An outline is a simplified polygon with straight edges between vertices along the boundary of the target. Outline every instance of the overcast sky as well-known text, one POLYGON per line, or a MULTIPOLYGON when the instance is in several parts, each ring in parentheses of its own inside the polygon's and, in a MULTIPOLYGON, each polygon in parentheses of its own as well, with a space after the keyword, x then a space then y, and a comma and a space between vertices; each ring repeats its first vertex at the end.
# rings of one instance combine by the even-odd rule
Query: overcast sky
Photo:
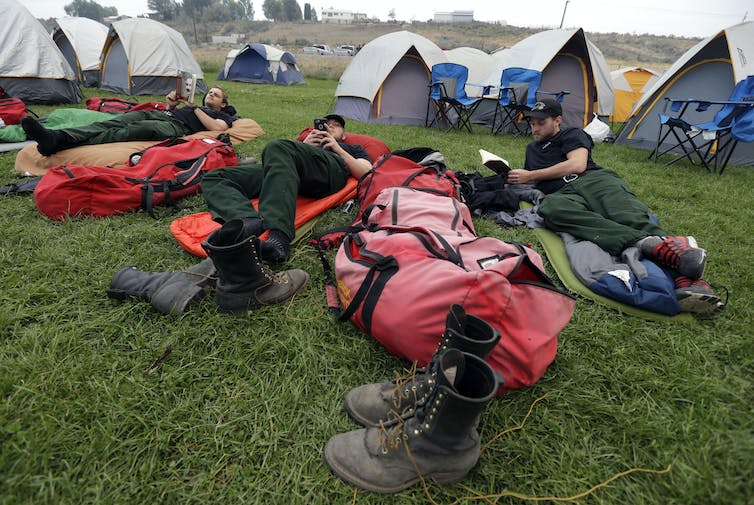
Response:
MULTIPOLYGON (((390 10, 394 9, 396 21, 425 21, 433 18, 435 12, 447 12, 455 10, 473 10, 475 21, 502 21, 512 25, 549 29, 559 27, 565 10, 563 28, 580 27, 589 32, 647 33, 705 38, 724 28, 741 22, 754 20, 754 2, 750 0, 528 0, 389 0, 378 2, 371 0, 308 0, 318 13, 329 7, 366 13, 370 17, 375 17, 387 21, 390 10)), ((38 18, 61 17, 66 15, 63 6, 71 2, 64 0, 23 0, 23 4, 38 18)), ((100 5, 117 7, 119 14, 134 16, 148 12, 147 0, 97 0, 100 5)), ((258 19, 262 19, 262 0, 252 0, 258 19)), ((305 1, 299 0, 299 5, 303 8, 305 1)))

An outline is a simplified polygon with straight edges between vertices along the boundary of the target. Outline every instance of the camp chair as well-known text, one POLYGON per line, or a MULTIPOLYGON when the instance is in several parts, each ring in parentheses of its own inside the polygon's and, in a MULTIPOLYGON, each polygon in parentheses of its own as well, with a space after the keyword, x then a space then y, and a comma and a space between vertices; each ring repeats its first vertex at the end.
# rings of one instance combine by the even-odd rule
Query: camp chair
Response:
POLYGON ((739 141, 749 142, 754 141, 754 76, 748 76, 736 85, 729 100, 723 101, 691 99, 680 100, 666 97, 666 102, 660 120, 656 147, 649 156, 656 162, 662 156, 673 151, 681 150, 680 156, 671 159, 664 165, 670 165, 682 159, 688 159, 692 165, 697 159, 708 172, 722 173, 739 141), (711 121, 692 124, 682 118, 693 104, 692 110, 703 113, 713 106, 721 107, 711 121), (662 145, 671 134, 676 142, 663 150, 662 145))
POLYGON ((459 129, 466 128, 471 134, 472 130, 470 119, 474 112, 481 102, 481 98, 471 98, 466 95, 465 87, 472 84, 467 83, 468 75, 468 67, 453 63, 441 63, 433 65, 431 72, 431 78, 425 122, 425 126, 430 127, 437 125, 439 127, 443 126, 449 130, 455 127, 459 129))
POLYGON ((542 94, 554 96, 561 103, 565 95, 569 94, 569 91, 550 92, 539 89, 541 83, 542 73, 538 71, 519 67, 510 67, 503 70, 498 91, 498 98, 492 124, 492 133, 495 134, 504 131, 512 130, 517 134, 529 134, 529 123, 521 120, 522 114, 527 111, 538 101, 538 95, 542 94), (497 123, 498 113, 500 117, 500 124, 497 123))

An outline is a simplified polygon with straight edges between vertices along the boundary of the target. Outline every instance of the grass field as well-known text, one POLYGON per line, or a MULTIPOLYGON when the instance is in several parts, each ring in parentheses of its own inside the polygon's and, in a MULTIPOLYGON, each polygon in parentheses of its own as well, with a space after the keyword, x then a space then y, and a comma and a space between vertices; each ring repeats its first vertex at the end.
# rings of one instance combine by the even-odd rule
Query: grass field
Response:
MULTIPOLYGON (((559 353, 543 378, 535 386, 497 397, 484 412, 480 432, 487 449, 463 483, 443 488, 430 483, 387 498, 355 490, 332 475, 320 455, 328 437, 357 427, 342 410, 342 395, 355 386, 389 377, 406 365, 349 324, 336 323, 326 309, 321 267, 313 250, 298 244, 288 265, 309 271, 312 284, 288 304, 260 309, 240 318, 218 313, 210 297, 180 318, 158 315, 146 302, 113 302, 105 296, 112 274, 126 264, 149 270, 179 269, 198 261, 181 250, 169 232, 170 219, 155 221, 143 212, 105 219, 48 220, 37 211, 32 197, 0 197, 2 291, 0 302, 0 504, 143 504, 524 503, 533 497, 601 504, 754 504, 754 419, 753 278, 750 264, 754 237, 753 168, 729 166, 721 177, 681 162, 670 168, 649 163, 646 152, 603 143, 595 147, 595 161, 620 173, 670 231, 693 235, 710 251, 707 280, 730 290, 730 303, 721 315, 687 324, 643 321, 579 298, 571 321, 559 337, 559 353), (625 474, 581 498, 590 488, 635 467, 666 472, 625 474), (173 351, 148 373, 144 371, 169 348, 173 351)), ((266 136, 238 146, 239 155, 259 156, 267 139, 293 137, 315 117, 331 111, 336 81, 312 79, 304 86, 284 87, 227 84, 232 103, 263 126, 266 136)), ((393 149, 429 145, 443 152, 451 168, 467 172, 478 170, 478 148, 498 153, 520 167, 526 139, 494 135, 480 127, 473 134, 349 121, 348 130, 380 137, 393 149)), ((480 234, 528 242, 543 253, 529 229, 507 230, 481 219, 474 222, 480 234)), ((353 216, 333 209, 316 225, 315 232, 348 222, 353 216)), ((0 154, 0 186, 14 180, 14 153, 0 154)), ((201 196, 188 199, 189 208, 178 215, 206 210, 201 196)), ((532 306, 532 319, 548 315, 532 306)), ((41 116, 51 107, 32 107, 41 116)), ((87 90, 87 96, 101 96, 101 90, 87 90)))

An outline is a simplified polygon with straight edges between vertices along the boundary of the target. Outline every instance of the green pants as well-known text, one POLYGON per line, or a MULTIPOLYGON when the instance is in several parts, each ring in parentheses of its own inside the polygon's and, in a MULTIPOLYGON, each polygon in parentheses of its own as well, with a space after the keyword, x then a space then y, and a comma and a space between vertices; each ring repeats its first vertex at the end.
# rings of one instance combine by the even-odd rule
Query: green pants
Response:
POLYGON ((546 227, 556 232, 566 232, 576 237, 593 242, 612 255, 619 256, 623 250, 642 238, 653 235, 666 235, 665 231, 651 221, 648 207, 631 192, 625 182, 612 170, 603 169, 587 172, 554 193, 546 195, 540 204, 538 212, 544 219, 546 227))
POLYGON ((213 170, 206 173, 202 181, 202 193, 215 220, 222 222, 249 217, 262 217, 265 229, 279 229, 291 239, 296 235, 294 226, 297 195, 315 198, 322 198, 338 191, 344 187, 350 174, 343 159, 334 153, 296 141, 284 140, 272 140, 263 149, 261 163, 242 165, 213 170), (249 201, 253 198, 259 198, 258 213, 249 201))
POLYGON ((77 127, 67 128, 62 130, 72 138, 71 146, 80 145, 87 145, 136 140, 164 140, 169 138, 180 137, 193 133, 182 121, 172 118, 164 112, 156 111, 133 111, 116 116, 108 120, 77 127))

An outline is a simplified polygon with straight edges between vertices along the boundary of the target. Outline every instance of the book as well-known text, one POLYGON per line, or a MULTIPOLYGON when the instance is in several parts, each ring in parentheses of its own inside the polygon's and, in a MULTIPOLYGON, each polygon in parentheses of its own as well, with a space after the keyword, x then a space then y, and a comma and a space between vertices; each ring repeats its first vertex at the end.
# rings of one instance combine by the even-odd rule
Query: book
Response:
POLYGON ((197 79, 196 74, 186 72, 182 72, 177 76, 176 87, 176 99, 185 99, 190 103, 194 103, 194 99, 196 90, 196 83, 197 79))
POLYGON ((481 155, 482 164, 493 171, 504 179, 507 178, 508 173, 511 169, 507 161, 500 157, 483 149, 479 149, 480 157, 481 155))

